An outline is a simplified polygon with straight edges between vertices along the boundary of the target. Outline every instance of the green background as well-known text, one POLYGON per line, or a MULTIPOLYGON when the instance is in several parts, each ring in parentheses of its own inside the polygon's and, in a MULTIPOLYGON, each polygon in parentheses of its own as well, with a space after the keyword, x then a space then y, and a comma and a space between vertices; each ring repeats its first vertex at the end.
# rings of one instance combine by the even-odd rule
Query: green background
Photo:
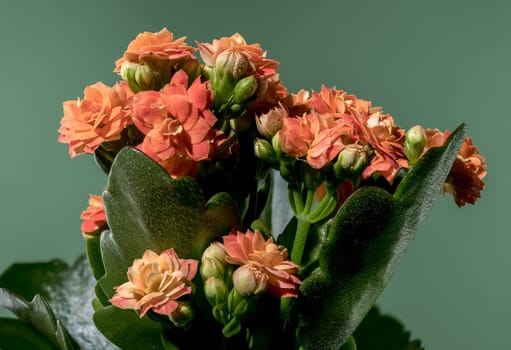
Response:
POLYGON ((118 79, 112 72, 113 64, 136 34, 143 31, 157 31, 166 26, 178 36, 188 35, 188 42, 205 41, 239 32, 250 42, 260 42, 270 58, 281 61, 281 78, 291 92, 302 88, 319 90, 322 84, 346 90, 385 108, 404 129, 417 124, 432 128, 453 129, 462 122, 468 122, 470 135, 488 162, 487 188, 477 206, 458 209, 450 197, 440 197, 380 301, 383 311, 397 315, 429 349, 511 349, 508 327, 511 304, 509 205, 511 190, 508 180, 511 167, 506 155, 511 125, 508 106, 511 77, 511 1, 380 1, 275 1, 268 2, 224 1, 152 1, 2 0, 0 4, 0 108, 1 127, 0 204, 0 271, 15 261, 47 260, 57 256, 69 262, 83 252, 79 215, 87 205, 88 193, 101 193, 106 178, 87 155, 69 160, 66 145, 56 143, 62 101, 82 96, 84 87, 99 80, 111 85, 118 79))

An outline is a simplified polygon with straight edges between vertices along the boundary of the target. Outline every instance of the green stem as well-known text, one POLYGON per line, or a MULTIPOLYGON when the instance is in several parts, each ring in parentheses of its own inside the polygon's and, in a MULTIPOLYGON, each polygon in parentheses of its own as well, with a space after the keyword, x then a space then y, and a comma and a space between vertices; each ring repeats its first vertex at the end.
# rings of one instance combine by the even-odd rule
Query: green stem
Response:
POLYGON ((291 252, 291 260, 297 264, 300 265, 304 250, 307 238, 311 223, 307 221, 300 217, 297 217, 298 221, 297 229, 296 234, 291 252))

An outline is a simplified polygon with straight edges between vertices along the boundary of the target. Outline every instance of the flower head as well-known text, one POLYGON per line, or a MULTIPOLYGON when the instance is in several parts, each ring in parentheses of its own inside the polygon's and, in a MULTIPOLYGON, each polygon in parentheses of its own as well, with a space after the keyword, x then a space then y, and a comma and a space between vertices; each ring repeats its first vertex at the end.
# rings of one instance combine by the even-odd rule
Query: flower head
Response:
POLYGON ((150 310, 162 315, 168 316, 178 309, 180 305, 179 298, 192 292, 192 288, 191 281, 194 277, 197 271, 198 261, 193 259, 180 259, 173 249, 168 249, 159 254, 147 249, 141 259, 135 259, 127 274, 130 281, 116 287, 116 294, 109 300, 113 305, 122 309, 133 309, 139 311, 141 318, 150 310))
POLYGON ((212 95, 208 88, 207 83, 201 83, 198 77, 188 89, 188 77, 184 71, 178 71, 173 77, 170 83, 164 86, 161 91, 144 91, 137 94, 134 99, 133 104, 134 115, 133 120, 134 124, 146 135, 143 142, 138 148, 163 166, 171 175, 176 176, 194 175, 199 161, 208 159, 210 153, 215 146, 223 140, 219 136, 220 132, 212 129, 217 119, 209 109, 212 99, 212 95))
POLYGON ((148 32, 144 32, 140 34, 132 41, 131 41, 122 57, 116 61, 116 66, 113 72, 121 72, 122 65, 126 62, 151 65, 158 65, 164 62, 170 62, 174 65, 185 62, 191 59, 195 49, 185 43, 186 37, 182 37, 175 40, 172 33, 165 28, 156 33, 148 32))
POLYGON ((94 236, 100 234, 107 226, 107 222, 103 199, 101 196, 97 195, 90 194, 89 200, 89 204, 88 208, 81 213, 80 217, 82 220, 81 229, 82 233, 85 237, 90 236, 94 236))
POLYGON ((215 91, 215 99, 219 98, 223 102, 227 101, 228 95, 232 87, 227 88, 226 85, 230 85, 243 78, 249 76, 254 76, 257 82, 257 90, 255 93, 255 100, 250 107, 253 110, 266 110, 275 105, 280 100, 286 97, 286 89, 282 84, 277 72, 279 65, 277 61, 266 58, 266 52, 262 50, 259 44, 248 44, 240 34, 236 33, 230 37, 224 37, 220 39, 216 39, 211 43, 204 43, 198 42, 199 52, 207 68, 215 68, 215 78, 212 86, 215 91), (227 76, 227 80, 223 81, 227 76))
POLYGON ((98 82, 85 88, 84 93, 84 98, 75 100, 65 101, 63 104, 64 115, 61 120, 61 125, 58 131, 60 135, 57 141, 69 144, 69 153, 72 158, 82 153, 93 153, 104 142, 117 140, 121 138, 121 133, 131 122, 131 110, 129 104, 132 94, 131 90, 124 82, 116 84, 114 87, 109 87, 101 82, 98 82))
MULTIPOLYGON (((473 144, 471 138, 465 138, 455 159, 447 179, 443 187, 443 191, 452 194, 457 205, 461 207, 468 203, 474 205, 476 201, 480 196, 485 184, 483 180, 487 173, 485 159, 480 155, 478 150, 473 144)), ((442 146, 452 132, 447 131, 443 132, 437 129, 426 129, 427 143, 422 155, 424 155, 430 148, 442 146)))
POLYGON ((298 288, 301 282, 298 276, 299 266, 288 259, 287 249, 275 244, 272 238, 265 240, 259 231, 253 232, 249 230, 245 233, 234 231, 229 235, 223 237, 223 241, 226 253, 225 259, 227 263, 243 266, 235 270, 240 272, 235 272, 236 277, 235 284, 240 286, 241 292, 245 294, 249 291, 256 293, 266 290, 272 295, 280 297, 298 297, 298 288))

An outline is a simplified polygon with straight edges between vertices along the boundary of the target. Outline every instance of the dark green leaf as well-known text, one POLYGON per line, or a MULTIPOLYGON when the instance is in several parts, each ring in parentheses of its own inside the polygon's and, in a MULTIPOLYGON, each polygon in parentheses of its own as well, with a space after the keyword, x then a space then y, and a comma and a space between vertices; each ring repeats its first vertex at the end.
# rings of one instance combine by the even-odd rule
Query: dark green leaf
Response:
MULTIPOLYGON (((52 316, 46 316, 50 321, 56 317, 69 331, 82 348, 112 349, 116 348, 103 337, 97 330, 92 321, 92 307, 91 303, 94 298, 94 289, 95 281, 91 273, 86 257, 82 257, 70 268, 62 261, 54 260, 47 263, 15 264, 9 267, 0 277, 0 287, 9 289, 19 294, 25 299, 30 300, 38 294, 43 296, 48 302, 52 309, 47 310, 52 316)), ((29 309, 28 315, 35 310, 29 309)))
POLYGON ((397 320, 387 315, 382 315, 377 308, 372 308, 365 317, 354 333, 354 337, 357 345, 357 350, 424 350, 419 340, 410 340, 410 333, 405 330, 403 325, 397 320))
POLYGON ((12 311, 18 318, 22 322, 28 326, 39 332, 40 336, 44 339, 53 344, 56 349, 71 350, 79 348, 72 341, 60 321, 55 316, 49 305, 40 295, 36 295, 31 302, 27 302, 24 298, 6 289, 0 288, 0 305, 12 311))
POLYGON ((112 166, 107 189, 103 195, 109 224, 111 231, 102 235, 101 242, 102 255, 106 274, 99 282, 106 296, 111 297, 114 292, 114 288, 127 280, 126 273, 133 260, 141 257, 147 248, 158 253, 169 248, 174 248, 180 257, 200 259, 203 250, 210 242, 230 232, 231 228, 240 226, 235 204, 225 192, 215 195, 206 203, 196 182, 191 178, 172 179, 164 169, 141 152, 132 148, 124 148, 117 156, 112 166))
MULTIPOLYGON (((145 250, 149 249, 158 253, 172 247, 181 258, 199 259, 208 244, 226 234, 234 227, 238 228, 240 224, 236 205, 227 193, 217 193, 206 202, 199 187, 193 178, 172 179, 164 169, 141 152, 131 148, 125 148, 117 156, 111 168, 107 189, 103 195, 110 231, 103 232, 101 236, 101 257, 105 272, 98 282, 98 297, 105 306, 105 300, 113 296, 115 287, 127 281, 127 271, 135 259, 141 258, 145 250)), ((160 340, 161 323, 145 317, 140 319, 135 312, 121 310, 111 307, 97 309, 94 318, 97 328, 117 345, 123 347, 160 349, 163 345, 160 340), (131 335, 136 336, 138 340, 131 340, 131 335)))
POLYGON ((50 342, 38 332, 28 325, 19 320, 7 318, 0 318, 0 349, 5 350, 53 350, 58 349, 50 342))
POLYGON ((401 257, 415 236, 415 232, 434 202, 447 176, 463 140, 465 129, 463 124, 451 136, 443 147, 430 150, 410 171, 402 181, 393 196, 381 188, 367 187, 357 191, 345 202, 333 220, 327 237, 320 251, 319 268, 303 281, 301 288, 302 296, 297 304, 301 322, 299 326, 300 338, 306 349, 338 350, 353 332, 377 299, 390 279, 401 257))
POLYGON ((51 285, 55 285, 59 284, 68 269, 67 264, 60 260, 53 260, 43 263, 15 263, 8 267, 0 276, 0 288, 8 289, 15 292, 24 298, 30 300, 38 293, 46 299, 50 299, 47 287, 51 285))
POLYGON ((146 317, 140 319, 135 311, 131 310, 123 310, 112 306, 108 306, 99 310, 94 313, 94 321, 97 326, 106 337, 124 350, 136 350, 140 349, 149 350, 164 350, 161 339, 162 329, 161 324, 146 317))

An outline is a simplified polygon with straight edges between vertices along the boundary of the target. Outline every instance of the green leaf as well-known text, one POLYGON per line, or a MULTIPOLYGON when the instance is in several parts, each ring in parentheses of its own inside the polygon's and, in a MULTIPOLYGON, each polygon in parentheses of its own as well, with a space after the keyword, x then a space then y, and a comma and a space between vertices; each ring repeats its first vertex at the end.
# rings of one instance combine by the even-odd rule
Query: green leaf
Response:
MULTIPOLYGON (((91 303, 94 298, 94 289, 95 281, 91 273, 86 257, 80 257, 70 269, 63 261, 55 260, 45 263, 12 264, 0 277, 0 288, 6 288, 18 294, 27 301, 37 296, 38 300, 44 298, 45 302, 38 301, 39 309, 27 309, 27 317, 38 310, 42 310, 53 316, 44 316, 51 322, 54 318, 63 324, 81 348, 110 349, 117 349, 114 345, 108 342, 99 332, 94 325, 92 319, 93 310, 91 303), (47 310, 42 306, 49 304, 52 308, 47 310)), ((22 306, 24 302, 18 301, 15 305, 22 306)), ((11 306, 14 301, 9 298, 11 306)), ((11 292, 5 292, 11 296, 11 292)))
POLYGON ((376 307, 373 307, 368 313, 354 333, 354 337, 357 345, 357 350, 372 350, 376 349, 381 350, 424 350, 419 340, 410 340, 410 333, 405 330, 403 324, 394 318, 387 315, 382 315, 376 307))
POLYGON ((0 318, 0 349, 5 350, 31 350, 35 349, 40 350, 53 350, 58 349, 43 336, 28 325, 16 319, 6 318, 0 318))
MULTIPOLYGON (((125 148, 116 156, 111 169, 107 188, 103 195, 110 231, 103 232, 100 239, 102 265, 105 271, 97 283, 101 288, 98 292, 98 297, 105 306, 105 300, 113 296, 115 287, 127 281, 126 274, 134 259, 141 258, 145 250, 149 249, 158 253, 172 247, 181 258, 191 258, 199 260, 204 249, 213 241, 230 232, 232 228, 240 226, 236 205, 230 196, 223 192, 215 194, 206 202, 198 185, 194 179, 188 177, 172 179, 164 169, 141 152, 132 148, 125 148)), ((115 343, 123 348, 148 348, 161 349, 163 345, 160 339, 162 330, 160 322, 145 317, 140 319, 134 311, 119 310, 113 307, 105 307, 97 310, 94 316, 95 323, 99 330, 115 343), (140 339, 138 343, 130 337, 136 334, 140 339)))
POLYGON ((298 299, 297 310, 300 318, 299 335, 301 341, 306 349, 338 350, 353 332, 373 305, 389 281, 401 257, 413 239, 418 228, 440 191, 464 138, 465 127, 463 124, 452 134, 443 147, 432 149, 412 168, 399 185, 393 196, 384 190, 376 187, 365 187, 355 192, 343 205, 334 218, 320 252, 318 269, 314 270, 303 282, 301 286, 302 297, 298 299))
POLYGON ((55 316, 50 306, 40 295, 36 295, 31 302, 27 302, 24 298, 6 289, 0 288, 0 305, 12 311, 18 318, 22 322, 28 326, 39 332, 40 338, 45 339, 53 344, 56 349, 71 350, 79 348, 72 341, 60 322, 55 316))
POLYGON ((161 324, 146 317, 140 319, 134 310, 123 310, 112 306, 108 306, 99 310, 94 313, 94 321, 97 326, 106 337, 121 348, 125 350, 136 350, 140 349, 155 350, 164 350, 161 339, 162 328, 161 324))
POLYGON ((103 262, 106 272, 99 282, 106 296, 113 297, 115 287, 127 281, 126 273, 133 260, 141 257, 147 248, 158 253, 169 248, 174 248, 178 255, 183 258, 200 259, 202 252, 209 243, 223 235, 229 233, 232 227, 239 227, 239 222, 236 207, 229 195, 225 193, 216 194, 206 203, 199 187, 193 179, 188 177, 172 179, 164 169, 141 152, 132 148, 124 148, 117 156, 111 168, 107 189, 103 194, 110 230, 101 235, 101 247, 103 262))

